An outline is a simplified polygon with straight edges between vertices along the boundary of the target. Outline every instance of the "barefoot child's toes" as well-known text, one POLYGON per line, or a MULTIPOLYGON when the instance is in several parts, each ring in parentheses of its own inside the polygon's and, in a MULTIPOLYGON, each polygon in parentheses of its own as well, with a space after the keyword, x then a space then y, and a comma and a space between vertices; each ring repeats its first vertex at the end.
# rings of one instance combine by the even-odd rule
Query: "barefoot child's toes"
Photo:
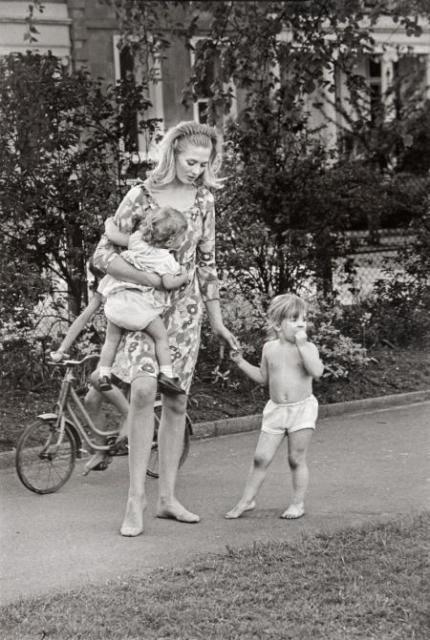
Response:
POLYGON ((290 505, 286 510, 281 516, 281 518, 286 519, 297 519, 305 515, 304 506, 304 505, 305 504, 301 503, 296 505, 294 504, 290 505))
POLYGON ((244 512, 253 510, 256 505, 255 501, 251 501, 250 503, 238 503, 235 507, 225 514, 225 519, 236 519, 240 517, 244 512))

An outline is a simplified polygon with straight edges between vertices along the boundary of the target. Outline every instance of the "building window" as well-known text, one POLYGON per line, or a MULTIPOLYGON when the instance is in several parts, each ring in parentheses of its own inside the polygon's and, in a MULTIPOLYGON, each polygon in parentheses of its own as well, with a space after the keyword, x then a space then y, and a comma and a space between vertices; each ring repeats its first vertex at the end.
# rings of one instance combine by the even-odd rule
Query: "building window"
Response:
MULTIPOLYGON (((131 104, 125 100, 122 109, 124 132, 124 151, 132 153, 138 150, 138 114, 136 108, 131 104)), ((135 83, 134 74, 134 59, 129 46, 124 46, 119 53, 119 62, 120 78, 125 94, 132 88, 135 83)))
MULTIPOLYGON (((142 115, 133 104, 125 104, 123 113, 124 131, 124 137, 121 144, 121 150, 130 158, 130 166, 128 172, 132 176, 142 171, 157 159, 157 149, 156 140, 163 134, 163 122, 164 118, 162 77, 160 60, 154 60, 152 69, 153 79, 148 82, 148 88, 146 96, 149 100, 152 106, 148 107, 142 115), (155 136, 151 128, 138 131, 138 119, 157 121, 157 132, 155 136)), ((115 81, 122 81, 126 86, 127 81, 134 82, 139 82, 141 71, 138 63, 129 47, 119 48, 120 36, 116 34, 113 38, 114 56, 114 73, 115 81)))
MULTIPOLYGON (((196 100, 193 104, 193 112, 194 120, 205 125, 208 121, 208 113, 209 101, 213 94, 212 86, 217 79, 219 72, 219 52, 216 52, 215 56, 210 59, 206 64, 204 68, 204 76, 198 83, 194 85, 194 90, 197 96, 196 100)), ((191 66, 193 67, 197 58, 201 59, 204 55, 204 49, 211 46, 211 41, 203 37, 194 37, 191 41, 192 49, 190 50, 191 58, 191 66)), ((224 85, 224 89, 232 88, 234 96, 230 111, 229 116, 235 118, 237 114, 236 101, 236 94, 234 85, 232 82, 224 85)), ((221 121, 223 116, 218 116, 221 121)))
POLYGON ((376 123, 381 118, 383 107, 382 84, 382 65, 380 57, 369 57, 368 62, 369 97, 370 120, 372 124, 376 123))

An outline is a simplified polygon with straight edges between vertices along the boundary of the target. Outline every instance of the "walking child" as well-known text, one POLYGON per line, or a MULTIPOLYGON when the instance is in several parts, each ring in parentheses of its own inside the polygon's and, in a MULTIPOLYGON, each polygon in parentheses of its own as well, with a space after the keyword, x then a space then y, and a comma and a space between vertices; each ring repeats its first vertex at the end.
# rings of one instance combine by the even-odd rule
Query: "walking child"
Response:
MULTIPOLYGON (((182 269, 170 252, 180 247, 188 223, 182 213, 170 207, 159 207, 148 214, 137 231, 128 236, 121 234, 128 243, 128 249, 120 254, 122 258, 139 270, 155 273, 161 277, 163 289, 159 290, 151 287, 118 280, 107 274, 101 281, 97 291, 106 298, 104 309, 107 320, 106 338, 101 352, 99 366, 99 389, 105 391, 111 388, 110 374, 113 362, 123 331, 144 331, 154 340, 156 356, 159 364, 158 387, 163 392, 173 394, 185 394, 173 372, 167 332, 161 315, 170 305, 169 291, 179 288, 189 282, 189 274, 182 269)), ((110 240, 117 243, 119 231, 113 221, 110 228, 106 227, 106 234, 110 240)))
POLYGON ((312 392, 312 380, 322 375, 324 368, 315 345, 308 341, 306 330, 307 303, 295 294, 283 294, 275 297, 270 304, 267 315, 269 327, 277 338, 267 341, 263 348, 260 367, 256 367, 245 360, 239 351, 233 351, 230 356, 240 369, 256 382, 269 387, 270 399, 264 408, 260 435, 243 494, 236 506, 224 515, 229 519, 239 518, 244 512, 254 509, 256 505, 255 499, 264 480, 269 466, 283 439, 288 436, 288 461, 292 476, 293 496, 291 503, 280 517, 288 519, 295 519, 304 515, 304 500, 308 485, 309 473, 306 458, 307 450, 314 430, 318 412, 318 403, 312 392))

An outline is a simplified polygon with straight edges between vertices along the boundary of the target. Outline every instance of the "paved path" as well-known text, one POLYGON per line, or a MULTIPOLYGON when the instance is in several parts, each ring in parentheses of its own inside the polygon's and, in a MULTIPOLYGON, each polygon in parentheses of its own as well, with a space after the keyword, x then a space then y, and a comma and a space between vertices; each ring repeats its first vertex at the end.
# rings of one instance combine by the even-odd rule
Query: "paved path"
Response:
POLYGON ((100 582, 129 575, 141 575, 156 568, 185 563, 197 555, 225 550, 226 546, 242 546, 256 541, 293 540, 304 533, 335 530, 341 527, 391 518, 399 514, 414 514, 430 508, 430 401, 416 405, 321 420, 313 441, 310 454, 311 485, 307 506, 308 516, 296 522, 286 522, 278 517, 287 504, 290 485, 283 448, 274 461, 262 490, 257 510, 236 521, 227 521, 222 516, 239 497, 259 432, 251 432, 192 442, 191 454, 178 479, 178 494, 185 504, 202 515, 202 522, 197 525, 187 525, 154 518, 157 480, 148 480, 149 504, 145 534, 135 539, 121 538, 118 533, 127 491, 127 458, 116 458, 107 471, 94 473, 85 478, 76 473, 60 493, 39 497, 21 486, 12 469, 1 471, 1 600, 6 602, 80 586, 89 582, 100 582))

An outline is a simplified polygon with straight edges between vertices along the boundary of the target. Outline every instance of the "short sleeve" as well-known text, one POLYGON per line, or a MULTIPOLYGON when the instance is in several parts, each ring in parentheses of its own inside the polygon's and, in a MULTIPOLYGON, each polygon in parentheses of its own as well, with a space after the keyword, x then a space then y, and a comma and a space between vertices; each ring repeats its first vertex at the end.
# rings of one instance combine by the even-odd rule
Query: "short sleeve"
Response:
POLYGON ((197 275, 199 286, 203 301, 219 299, 219 284, 216 267, 215 244, 215 211, 214 198, 211 192, 207 190, 204 195, 202 210, 202 235, 198 243, 196 253, 197 265, 197 275))
MULTIPOLYGON (((142 184, 131 188, 125 196, 116 211, 113 217, 115 223, 122 233, 131 233, 135 228, 139 221, 143 219, 148 206, 148 196, 142 184)), ((93 255, 92 262, 96 268, 105 273, 109 263, 113 256, 117 254, 119 250, 117 246, 110 242, 106 235, 103 235, 96 248, 93 255)))
POLYGON ((163 262, 158 271, 158 275, 162 276, 167 274, 172 275, 177 275, 180 270, 180 266, 172 254, 169 254, 163 262))

